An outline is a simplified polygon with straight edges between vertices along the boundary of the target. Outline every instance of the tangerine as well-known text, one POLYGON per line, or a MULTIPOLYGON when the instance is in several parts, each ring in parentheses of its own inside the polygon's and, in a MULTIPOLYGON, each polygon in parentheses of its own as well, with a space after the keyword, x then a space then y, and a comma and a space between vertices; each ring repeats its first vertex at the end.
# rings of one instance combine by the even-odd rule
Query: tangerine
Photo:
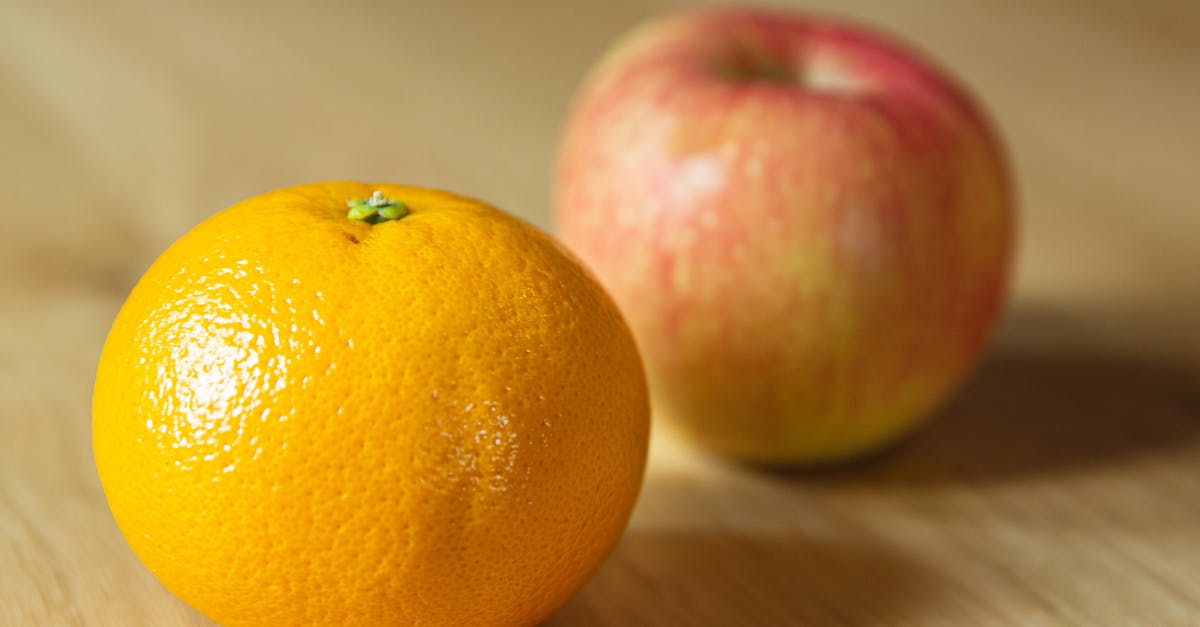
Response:
POLYGON ((99 476, 114 517, 133 551, 169 590, 214 620, 227 625, 341 624, 530 625, 544 620, 581 586, 619 539, 639 491, 647 450, 648 400, 642 366, 628 328, 605 291, 555 241, 528 224, 478 201, 443 192, 394 185, 330 182, 278 190, 234 205, 200 224, 172 245, 143 275, 115 319, 99 362, 93 398, 93 446, 99 476))

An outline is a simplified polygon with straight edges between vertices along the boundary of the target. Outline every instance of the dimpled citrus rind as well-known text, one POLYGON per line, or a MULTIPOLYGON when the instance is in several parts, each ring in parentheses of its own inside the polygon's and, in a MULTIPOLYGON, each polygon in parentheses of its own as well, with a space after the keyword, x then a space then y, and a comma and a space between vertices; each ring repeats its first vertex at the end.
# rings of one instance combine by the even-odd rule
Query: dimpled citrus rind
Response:
POLYGON ((94 452, 101 481, 114 516, 132 549, 170 591, 224 625, 338 624, 519 625, 543 621, 579 588, 617 542, 636 499, 647 453, 648 401, 642 368, 628 329, 607 294, 553 240, 529 225, 482 203, 447 193, 402 186, 335 182, 279 190, 244 201, 211 217, 173 244, 141 278, 114 322, 100 359, 93 401, 94 452), (409 206, 409 216, 373 225, 346 219, 346 200, 369 197, 376 190, 409 206))

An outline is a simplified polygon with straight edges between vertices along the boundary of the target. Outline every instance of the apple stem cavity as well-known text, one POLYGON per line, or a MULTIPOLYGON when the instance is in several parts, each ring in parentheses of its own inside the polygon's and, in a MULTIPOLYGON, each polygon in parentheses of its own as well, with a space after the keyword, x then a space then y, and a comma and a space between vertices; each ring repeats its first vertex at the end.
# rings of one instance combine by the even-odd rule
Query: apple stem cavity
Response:
POLYGON ((750 62, 732 63, 723 65, 719 69, 720 73, 728 80, 735 82, 761 82, 786 84, 796 82, 795 75, 791 69, 782 64, 765 61, 754 61, 750 62))
POLYGON ((811 60, 800 65, 759 50, 742 50, 715 64, 716 73, 727 81, 735 83, 767 83, 793 85, 809 91, 830 93, 851 94, 862 91, 865 85, 848 72, 843 71, 827 62, 811 60))
POLYGON ((363 221, 373 225, 378 223, 402 218, 410 213, 408 206, 401 201, 395 201, 384 196, 380 191, 376 190, 368 199, 354 198, 347 200, 348 211, 347 218, 354 220, 363 221))

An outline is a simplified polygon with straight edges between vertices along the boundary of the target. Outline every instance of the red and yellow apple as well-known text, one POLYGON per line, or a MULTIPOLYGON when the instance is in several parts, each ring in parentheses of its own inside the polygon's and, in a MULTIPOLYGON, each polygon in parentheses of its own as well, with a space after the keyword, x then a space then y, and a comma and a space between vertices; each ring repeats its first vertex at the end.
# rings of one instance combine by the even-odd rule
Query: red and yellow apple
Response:
POLYGON ((881 33, 849 23, 761 9, 720 8, 685 11, 643 25, 623 40, 594 68, 577 95, 563 143, 556 184, 555 230, 611 290, 633 328, 645 359, 657 414, 709 449, 737 458, 766 463, 821 463, 868 453, 888 444, 929 418, 962 382, 981 353, 1003 304, 1013 246, 1014 203, 1004 151, 978 106, 958 83, 924 57, 881 33))

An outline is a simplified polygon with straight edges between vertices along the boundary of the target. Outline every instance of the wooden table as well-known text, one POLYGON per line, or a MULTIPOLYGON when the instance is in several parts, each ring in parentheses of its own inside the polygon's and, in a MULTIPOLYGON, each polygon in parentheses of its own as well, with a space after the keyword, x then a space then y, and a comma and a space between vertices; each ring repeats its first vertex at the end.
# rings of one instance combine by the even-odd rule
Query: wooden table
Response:
MULTIPOLYGON (((1200 625, 1200 5, 1184 0, 1127 3, 1111 0, 891 2, 851 0, 838 10, 887 26, 919 44, 974 87, 1011 140, 1023 202, 1020 257, 1011 311, 984 367, 935 424, 886 456, 841 470, 767 475, 707 459, 666 437, 656 439, 642 500, 623 542, 592 582, 550 622, 557 625, 1200 625)), ((237 199, 283 185, 330 178, 414 181, 477 195, 547 226, 549 171, 569 97, 581 74, 613 37, 667 2, 491 3, 474 8, 386 3, 165 3, 131 0, 69 5, 59 0, 9 0, 0 8, 0 334, 0 625, 196 625, 206 621, 160 587, 127 549, 107 511, 94 473, 89 436, 90 385, 103 336, 126 292, 153 257, 192 224, 237 199)))

